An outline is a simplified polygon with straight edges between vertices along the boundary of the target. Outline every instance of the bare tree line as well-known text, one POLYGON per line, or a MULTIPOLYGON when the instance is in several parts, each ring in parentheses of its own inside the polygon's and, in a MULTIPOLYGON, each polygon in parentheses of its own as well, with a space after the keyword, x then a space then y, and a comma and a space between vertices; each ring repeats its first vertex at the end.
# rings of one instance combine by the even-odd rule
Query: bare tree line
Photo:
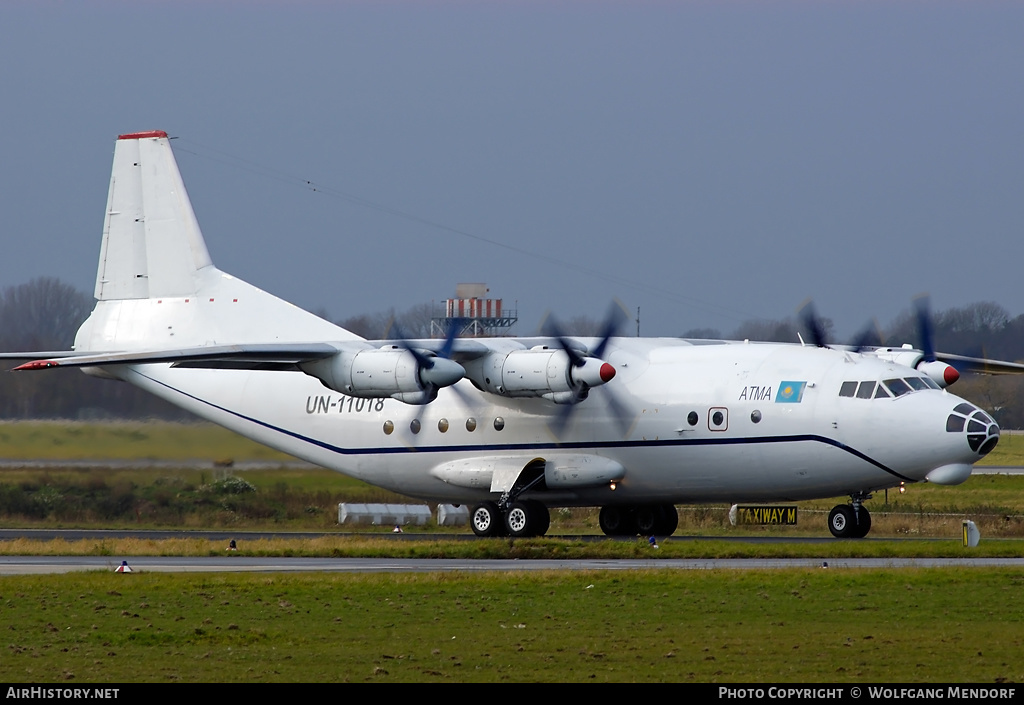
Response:
MULTIPOLYGON (((44 373, 0 373, 0 419, 55 418, 147 418, 186 419, 192 416, 127 384, 91 378, 76 370, 54 370, 44 373)), ((58 280, 44 277, 4 289, 0 298, 0 351, 68 350, 73 345, 75 332, 94 306, 92 297, 58 280)), ((935 313, 933 323, 936 348, 946 352, 1006 360, 1024 359, 1024 315, 1013 317, 1002 307, 989 301, 935 313)), ((1020 402, 1024 388, 1024 377, 965 376, 957 385, 956 392, 986 407, 1005 428, 1024 428, 1024 406, 1020 402)), ((433 303, 423 303, 404 310, 360 314, 333 322, 368 339, 430 337, 430 319, 438 313, 433 303)), ((681 337, 796 342, 803 329, 800 322, 792 318, 747 321, 725 335, 713 328, 690 329, 681 337)), ((879 342, 886 345, 919 344, 915 312, 907 310, 879 333, 879 342)), ((598 336, 604 322, 587 316, 577 316, 558 322, 566 335, 598 336)), ((827 337, 832 340, 832 322, 824 318, 821 323, 827 337)), ((318 315, 329 320, 329 314, 319 310, 318 315)))

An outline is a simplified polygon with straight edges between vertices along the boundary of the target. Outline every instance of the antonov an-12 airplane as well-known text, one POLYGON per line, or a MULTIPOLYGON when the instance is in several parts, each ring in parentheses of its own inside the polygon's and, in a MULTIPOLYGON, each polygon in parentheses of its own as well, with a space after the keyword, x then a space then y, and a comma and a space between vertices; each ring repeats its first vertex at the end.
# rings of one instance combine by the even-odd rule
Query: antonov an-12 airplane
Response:
POLYGON ((864 502, 876 491, 918 481, 955 486, 970 477, 973 464, 997 445, 1000 428, 986 412, 945 390, 959 375, 946 361, 987 364, 988 372, 1020 372, 1024 366, 954 357, 910 348, 829 347, 821 340, 789 344, 614 337, 614 318, 600 338, 566 337, 555 328, 545 337, 368 341, 217 269, 211 260, 164 131, 120 135, 116 143, 95 289, 96 307, 77 333, 73 351, 3 354, 32 360, 16 370, 77 366, 88 374, 129 382, 193 413, 278 450, 399 493, 431 501, 469 505, 473 531, 480 536, 538 536, 547 532, 551 507, 600 506, 600 525, 607 535, 671 534, 677 527, 676 503, 793 501, 849 495, 850 502, 833 508, 827 526, 836 537, 864 537, 872 524, 864 502))

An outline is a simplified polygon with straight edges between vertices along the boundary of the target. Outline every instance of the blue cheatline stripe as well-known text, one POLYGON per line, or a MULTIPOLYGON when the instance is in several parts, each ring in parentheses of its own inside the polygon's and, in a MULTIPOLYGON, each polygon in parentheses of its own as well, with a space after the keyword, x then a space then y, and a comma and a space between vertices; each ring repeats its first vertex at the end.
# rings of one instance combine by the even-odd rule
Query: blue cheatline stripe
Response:
POLYGON ((907 477, 859 451, 835 439, 814 434, 800 434, 776 436, 733 438, 716 437, 699 439, 634 440, 577 442, 573 443, 538 443, 473 445, 469 447, 456 445, 436 446, 365 448, 344 448, 282 428, 190 394, 133 369, 135 373, 176 393, 228 414, 301 441, 341 455, 385 455, 392 454, 523 450, 637 448, 730 445, 750 445, 803 442, 817 442, 835 447, 877 467, 887 473, 905 482, 916 482, 911 478, 907 477))

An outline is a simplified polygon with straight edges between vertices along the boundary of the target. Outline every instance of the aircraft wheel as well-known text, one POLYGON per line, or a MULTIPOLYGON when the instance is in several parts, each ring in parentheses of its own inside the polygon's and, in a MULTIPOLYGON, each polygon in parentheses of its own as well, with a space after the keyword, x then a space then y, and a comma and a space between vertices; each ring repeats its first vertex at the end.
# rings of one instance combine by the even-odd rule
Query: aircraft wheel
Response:
POLYGON ((472 528, 476 535, 482 537, 492 537, 501 535, 504 524, 504 520, 496 503, 488 501, 480 504, 473 508, 470 519, 472 528))
POLYGON ((609 536, 627 536, 636 533, 636 529, 631 512, 627 507, 613 506, 606 506, 601 509, 599 517, 599 521, 602 531, 609 536))
POLYGON ((537 500, 527 500, 523 502, 529 507, 532 517, 533 526, 531 529, 531 536, 541 536, 545 535, 550 525, 550 513, 548 509, 544 504, 537 500))
POLYGON ((837 538, 850 538, 854 537, 857 526, 853 507, 849 505, 837 505, 831 510, 828 520, 829 531, 837 538))
POLYGON ((537 535, 536 530, 541 525, 541 516, 536 503, 528 501, 516 501, 511 504, 505 517, 505 526, 508 536, 515 538, 523 538, 537 535))
POLYGON ((663 523, 663 516, 662 508, 657 505, 644 505, 636 508, 634 512, 634 519, 637 532, 642 535, 647 536, 660 532, 658 530, 663 523))
POLYGON ((864 538, 870 530, 871 526, 871 516, 867 509, 863 506, 861 506, 856 514, 857 514, 857 524, 855 528, 855 532, 851 535, 855 538, 864 538))
POLYGON ((674 505, 668 504, 661 506, 662 514, 662 523, 656 532, 667 537, 673 534, 678 527, 678 513, 674 505))

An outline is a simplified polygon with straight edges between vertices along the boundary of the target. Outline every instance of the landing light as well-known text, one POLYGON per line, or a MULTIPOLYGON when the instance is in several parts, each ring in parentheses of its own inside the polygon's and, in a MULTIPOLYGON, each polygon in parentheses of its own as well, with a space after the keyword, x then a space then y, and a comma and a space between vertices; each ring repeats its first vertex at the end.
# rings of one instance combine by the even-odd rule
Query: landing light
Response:
POLYGON ((899 490, 900 494, 904 494, 906 491, 905 483, 901 482, 899 488, 899 490))
POLYGON ((615 491, 617 484, 615 481, 612 481, 609 486, 611 491, 615 491))

